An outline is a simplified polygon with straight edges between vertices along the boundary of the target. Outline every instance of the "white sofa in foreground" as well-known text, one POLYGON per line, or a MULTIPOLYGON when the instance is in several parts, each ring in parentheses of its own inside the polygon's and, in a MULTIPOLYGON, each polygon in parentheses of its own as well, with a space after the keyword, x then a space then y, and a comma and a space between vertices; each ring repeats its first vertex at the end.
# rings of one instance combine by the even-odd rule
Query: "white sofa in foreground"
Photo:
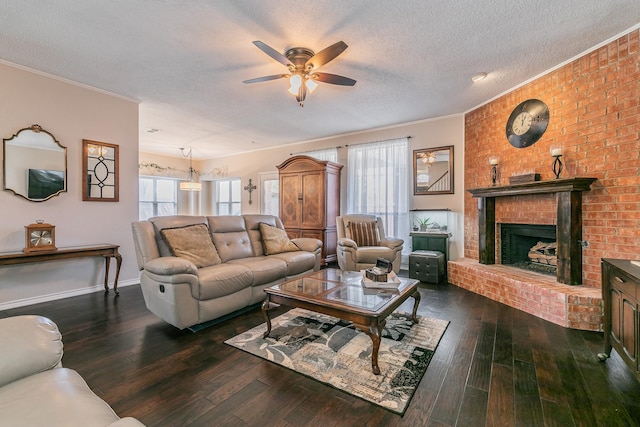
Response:
POLYGON ((74 370, 62 367, 63 345, 61 335, 56 324, 49 319, 39 316, 17 316, 0 319, 0 341, 2 345, 0 352, 0 427, 34 426, 61 427, 144 427, 142 423, 133 418, 120 418, 107 403, 94 394, 82 377, 74 370))

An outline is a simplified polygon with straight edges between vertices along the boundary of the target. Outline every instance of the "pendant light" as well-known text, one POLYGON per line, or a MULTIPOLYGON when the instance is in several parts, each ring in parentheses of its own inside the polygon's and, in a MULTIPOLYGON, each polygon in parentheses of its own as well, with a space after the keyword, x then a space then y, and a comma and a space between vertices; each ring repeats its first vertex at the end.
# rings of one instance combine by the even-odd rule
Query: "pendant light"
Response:
POLYGON ((201 183, 195 181, 194 174, 195 171, 192 166, 192 151, 191 147, 186 155, 184 152, 184 148, 180 148, 181 152, 184 157, 189 157, 189 161, 188 180, 180 183, 180 190, 187 191, 201 191, 202 185, 201 183))

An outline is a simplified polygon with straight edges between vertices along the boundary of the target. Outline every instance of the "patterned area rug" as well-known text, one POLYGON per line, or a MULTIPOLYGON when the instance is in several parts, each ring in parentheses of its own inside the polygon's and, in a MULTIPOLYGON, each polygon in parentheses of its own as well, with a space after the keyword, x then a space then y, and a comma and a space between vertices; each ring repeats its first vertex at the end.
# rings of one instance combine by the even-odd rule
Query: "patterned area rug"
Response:
POLYGON ((333 317, 296 308, 272 320, 272 331, 267 339, 262 338, 266 328, 265 323, 228 340, 225 343, 288 368, 387 409, 398 414, 403 415, 430 362, 436 348, 449 322, 420 316, 417 325, 412 322, 410 314, 394 313, 388 317, 379 352, 379 364, 382 375, 373 375, 371 368, 371 355, 372 343, 370 337, 347 322, 333 317))

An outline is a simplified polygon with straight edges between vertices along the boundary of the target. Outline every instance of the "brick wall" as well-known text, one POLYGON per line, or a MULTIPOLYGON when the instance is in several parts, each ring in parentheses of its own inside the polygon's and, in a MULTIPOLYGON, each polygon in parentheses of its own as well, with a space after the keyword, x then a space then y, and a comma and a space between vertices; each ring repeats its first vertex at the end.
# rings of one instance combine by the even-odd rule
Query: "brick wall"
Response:
MULTIPOLYGON (((564 151, 562 177, 597 177, 591 191, 583 193, 583 238, 591 245, 583 250, 583 284, 590 287, 600 287, 600 258, 640 259, 640 74, 639 29, 630 33, 465 115, 465 189, 490 186, 489 156, 500 157, 500 184, 508 184, 508 176, 537 172, 545 180, 553 179, 551 147, 562 146, 564 151), (533 146, 518 149, 510 145, 505 135, 505 124, 512 110, 521 102, 531 98, 541 99, 550 109, 549 125, 546 132, 533 146)), ((556 195, 540 195, 536 196, 502 197, 496 199, 496 222, 555 224, 556 195)), ((465 191, 464 231, 465 235, 465 257, 478 260, 477 200, 465 191)))

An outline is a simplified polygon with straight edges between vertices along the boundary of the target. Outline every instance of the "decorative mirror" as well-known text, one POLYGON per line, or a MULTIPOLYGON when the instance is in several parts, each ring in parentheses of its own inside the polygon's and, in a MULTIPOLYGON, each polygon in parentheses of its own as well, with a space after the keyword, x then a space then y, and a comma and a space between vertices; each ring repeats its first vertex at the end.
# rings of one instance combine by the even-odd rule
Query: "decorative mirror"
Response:
POLYGON ((83 201, 105 201, 118 202, 119 198, 118 161, 118 145, 88 140, 83 140, 83 201))
POLYGON ((433 148, 414 150, 414 160, 413 164, 414 174, 414 195, 454 194, 454 156, 453 145, 433 148))
POLYGON ((31 201, 40 202, 67 191, 67 167, 66 148, 59 143, 52 134, 44 130, 41 126, 35 124, 28 128, 21 129, 9 139, 3 139, 3 180, 4 190, 10 191, 19 196, 31 201))

